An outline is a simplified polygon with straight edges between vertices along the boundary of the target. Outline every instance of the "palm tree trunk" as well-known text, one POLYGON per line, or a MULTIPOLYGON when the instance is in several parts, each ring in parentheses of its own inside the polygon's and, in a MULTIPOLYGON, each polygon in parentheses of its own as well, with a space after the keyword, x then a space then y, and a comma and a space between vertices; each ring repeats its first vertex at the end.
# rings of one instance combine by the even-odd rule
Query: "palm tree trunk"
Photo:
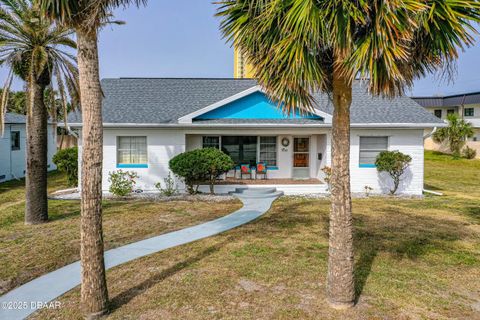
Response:
POLYGON ((87 31, 78 27, 77 31, 79 80, 83 123, 82 133, 83 141, 82 163, 81 200, 81 265, 82 269, 81 300, 83 311, 87 319, 96 319, 107 312, 108 296, 105 273, 103 233, 102 228, 102 176, 103 144, 102 95, 99 76, 99 66, 97 40, 97 31, 87 31))
POLYGON ((25 224, 40 224, 48 221, 47 177, 48 149, 47 125, 48 117, 47 110, 44 102, 43 95, 46 85, 39 81, 31 81, 28 85, 28 95, 29 95, 27 112, 26 139, 26 189, 25 224))
POLYGON ((352 99, 352 89, 351 82, 340 74, 338 70, 333 71, 333 103, 334 107, 332 136, 332 161, 331 194, 332 208, 331 206, 329 233, 329 254, 328 267, 327 290, 328 301, 333 308, 342 309, 353 307, 355 298, 354 281, 354 268, 353 237, 350 180, 350 107, 352 99))

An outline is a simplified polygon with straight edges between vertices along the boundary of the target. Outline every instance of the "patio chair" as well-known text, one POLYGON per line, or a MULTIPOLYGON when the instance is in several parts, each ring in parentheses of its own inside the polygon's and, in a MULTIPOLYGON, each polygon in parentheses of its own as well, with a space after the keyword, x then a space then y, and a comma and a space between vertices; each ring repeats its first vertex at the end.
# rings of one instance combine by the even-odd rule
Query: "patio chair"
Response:
POLYGON ((244 175, 249 175, 251 180, 252 178, 252 170, 250 166, 250 164, 241 164, 240 167, 240 172, 241 178, 242 180, 244 175))
POLYGON ((264 176, 264 179, 267 180, 267 167, 265 162, 259 162, 256 164, 256 168, 255 179, 257 179, 257 177, 259 174, 264 176))

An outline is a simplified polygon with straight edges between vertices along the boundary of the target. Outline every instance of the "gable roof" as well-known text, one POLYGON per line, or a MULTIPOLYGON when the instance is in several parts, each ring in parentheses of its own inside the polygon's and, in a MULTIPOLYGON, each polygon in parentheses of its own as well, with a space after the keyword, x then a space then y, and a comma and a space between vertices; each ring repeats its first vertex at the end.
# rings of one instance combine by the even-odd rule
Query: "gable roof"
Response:
MULTIPOLYGON (((217 79, 145 78, 102 79, 102 87, 105 97, 103 104, 103 117, 105 125, 113 126, 132 125, 178 125, 184 123, 180 119, 213 105, 221 106, 223 101, 230 101, 232 96, 239 95, 243 92, 255 91, 257 87, 257 81, 250 79, 217 79)), ((444 124, 444 123, 406 96, 393 99, 388 99, 370 96, 360 81, 354 81, 351 111, 351 124, 364 125, 375 124, 412 126, 444 124)), ((299 123, 295 119, 273 120, 269 121, 250 119, 227 119, 223 120, 215 119, 208 123, 231 125, 236 124, 256 124, 260 125, 286 123, 293 125, 299 123)), ((326 94, 316 93, 315 96, 317 112, 326 115, 333 115, 332 103, 326 94)), ((78 112, 69 116, 69 121, 73 126, 81 124, 81 116, 78 112)), ((196 125, 209 124, 205 121, 196 121, 189 125, 196 125)), ((318 121, 314 123, 325 125, 323 121, 318 121)), ((302 124, 310 121, 305 120, 302 124)))
MULTIPOLYGON (((286 120, 292 120, 305 119, 316 120, 315 124, 320 122, 331 122, 331 115, 316 109, 312 113, 306 112, 302 115, 297 111, 294 115, 293 111, 290 115, 285 115, 278 107, 275 102, 270 101, 260 86, 257 85, 246 90, 191 113, 178 119, 180 123, 190 123, 201 120, 220 120, 217 116, 223 120, 232 119, 242 120, 240 116, 247 116, 244 120, 285 120, 281 122, 287 122, 286 120)), ((260 121, 257 123, 265 123, 265 121, 260 121)))
POLYGON ((21 114, 13 113, 6 113, 5 116, 5 124, 25 124, 26 122, 26 116, 21 114))

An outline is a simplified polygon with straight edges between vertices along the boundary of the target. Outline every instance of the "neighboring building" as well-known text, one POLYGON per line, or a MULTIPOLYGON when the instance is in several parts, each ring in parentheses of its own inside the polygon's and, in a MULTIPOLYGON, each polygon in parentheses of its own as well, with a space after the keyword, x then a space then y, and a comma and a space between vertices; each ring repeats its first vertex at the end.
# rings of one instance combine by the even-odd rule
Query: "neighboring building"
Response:
MULTIPOLYGON (((440 119, 446 121, 448 114, 458 114, 461 118, 470 123, 471 123, 474 129, 474 135, 467 143, 468 146, 477 150, 477 157, 480 157, 480 92, 468 93, 445 96, 419 97, 411 97, 413 99, 431 113, 440 119)), ((428 149, 443 151, 447 151, 448 149, 446 145, 440 145, 433 142, 431 138, 427 138, 424 146, 428 149)))
MULTIPOLYGON (((102 80, 102 86, 105 97, 103 104, 104 136, 103 190, 108 191, 108 173, 119 169, 136 171, 140 177, 136 186, 147 191, 153 191, 155 183, 162 181, 169 173, 169 160, 179 153, 203 147, 217 147, 227 153, 238 163, 254 163, 265 160, 269 169, 268 179, 318 179, 319 184, 324 177, 322 168, 331 164, 332 116, 333 107, 325 94, 315 94, 316 108, 313 113, 285 115, 267 98, 254 80, 214 79, 157 79, 123 78, 102 80)), ((424 130, 444 126, 444 122, 432 115, 408 97, 399 97, 391 100, 370 96, 360 82, 354 82, 351 112, 351 183, 353 192, 364 192, 365 185, 374 188, 374 193, 387 192, 391 184, 390 179, 378 174, 374 164, 376 156, 383 150, 398 150, 411 156, 413 161, 400 186, 400 193, 422 195, 424 172, 424 151, 423 138, 424 130)), ((80 133, 79 152, 81 156, 81 114, 75 113, 69 117, 70 126, 80 133)), ((306 189, 300 185, 294 185, 287 193, 304 193, 306 189)), ((314 187, 310 192, 320 192, 322 188, 314 187)), ((227 191, 226 187, 217 190, 227 191)))
POLYGON ((470 141, 480 141, 480 92, 472 92, 474 93, 469 93, 446 96, 418 97, 413 97, 411 98, 437 117, 443 120, 447 119, 448 114, 457 114, 466 121, 471 123, 475 130, 475 135, 470 141))
POLYGON ((240 51, 239 49, 235 48, 234 49, 234 78, 239 79, 249 78, 253 78, 254 77, 252 64, 247 63, 247 62, 244 56, 240 51))
MULTIPOLYGON (((26 150, 26 117, 23 115, 11 113, 6 113, 5 118, 5 128, 3 136, 0 135, 0 182, 21 178, 25 176, 26 162, 25 154, 26 150)), ((48 129, 48 170, 54 170, 56 168, 52 161, 52 158, 56 151, 56 144, 53 129, 53 125, 49 124, 48 129)))

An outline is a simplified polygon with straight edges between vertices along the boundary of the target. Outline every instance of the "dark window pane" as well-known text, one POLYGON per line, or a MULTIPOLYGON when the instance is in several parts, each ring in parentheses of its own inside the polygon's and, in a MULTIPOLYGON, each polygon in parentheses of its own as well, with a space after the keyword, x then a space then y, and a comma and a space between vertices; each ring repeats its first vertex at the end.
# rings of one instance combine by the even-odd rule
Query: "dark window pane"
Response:
POLYGON ((12 131, 11 134, 11 150, 20 150, 20 132, 18 131, 12 131))
POLYGON ((222 151, 231 157, 236 164, 247 163, 251 165, 255 165, 257 161, 257 136, 222 136, 222 151))
POLYGON ((464 116, 474 116, 474 108, 465 108, 464 111, 464 116))

